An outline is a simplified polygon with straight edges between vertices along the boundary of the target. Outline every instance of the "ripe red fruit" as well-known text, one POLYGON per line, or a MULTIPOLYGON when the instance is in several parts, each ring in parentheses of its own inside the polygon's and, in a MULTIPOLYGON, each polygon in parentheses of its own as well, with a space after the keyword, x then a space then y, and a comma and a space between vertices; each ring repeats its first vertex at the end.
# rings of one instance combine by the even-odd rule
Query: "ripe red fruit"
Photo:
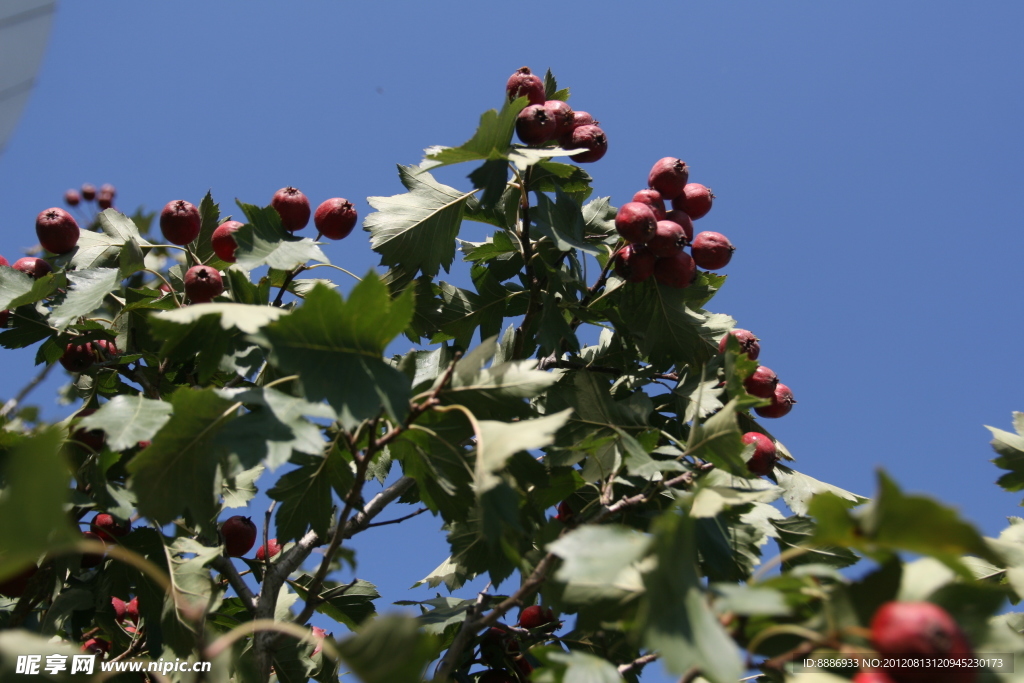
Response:
POLYGON ((675 222, 683 228, 688 244, 692 242, 694 234, 694 231, 692 219, 684 212, 679 210, 672 210, 667 212, 665 219, 675 222))
POLYGON ((81 194, 83 198, 87 201, 91 201, 95 198, 96 194, 96 188, 92 184, 86 183, 81 186, 81 194))
MULTIPOLYGON (((99 429, 88 430, 84 429, 76 429, 71 435, 71 439, 85 445, 94 451, 98 452, 102 450, 105 439, 104 431, 99 429)), ((79 411, 76 417, 78 419, 86 417, 96 412, 95 408, 86 408, 79 411)))
POLYGON ((211 246, 216 255, 222 260, 231 263, 236 262, 235 253, 237 245, 233 235, 243 224, 239 221, 229 220, 219 225, 212 234, 211 239, 211 246))
POLYGON ((482 672, 477 681, 477 683, 517 683, 517 679, 507 672, 499 669, 492 669, 482 672))
POLYGON ((614 270, 618 276, 629 282, 641 282, 647 279, 653 274, 657 259, 652 252, 643 245, 630 244, 617 252, 614 257, 614 270))
POLYGON ((529 106, 523 109, 516 118, 516 134, 525 145, 541 145, 553 138, 557 129, 557 122, 548 112, 543 104, 529 106))
POLYGON ((10 266, 10 264, 7 259, 2 256, 0 256, 0 266, 10 266))
POLYGON ((65 369, 71 372, 82 372, 92 366, 95 362, 105 360, 110 357, 118 355, 119 351, 113 341, 101 339, 81 344, 68 344, 59 360, 65 369))
POLYGON ((103 210, 113 207, 113 195, 107 194, 101 190, 97 197, 97 203, 100 209, 103 210))
POLYGON ((743 352, 746 353, 750 360, 756 360, 759 355, 759 340, 754 334, 747 330, 741 329, 733 329, 726 335, 722 339, 719 344, 719 352, 724 353, 726 348, 727 340, 730 335, 736 338, 740 345, 743 352))
POLYGON ((657 228, 657 220, 653 211, 648 205, 638 202, 629 202, 620 207, 616 215, 615 221, 616 229, 623 238, 632 243, 645 243, 653 237, 657 228))
POLYGON ((224 291, 223 281, 218 271, 208 266, 198 265, 187 270, 184 280, 184 292, 193 304, 210 302, 224 291))
POLYGON ((764 366, 760 366, 748 377, 744 381, 744 386, 748 393, 755 396, 763 398, 773 398, 779 380, 776 374, 770 369, 764 366))
POLYGON ((160 229, 166 240, 172 244, 183 246, 193 241, 199 236, 201 228, 201 218, 197 207, 185 200, 174 200, 166 204, 160 215, 160 229))
POLYGON ((731 259, 735 248, 725 236, 716 232, 706 231, 699 234, 694 238, 691 251, 694 259, 698 266, 710 270, 716 270, 727 265, 731 259))
POLYGON ((61 208, 53 207, 42 212, 37 216, 35 227, 40 244, 45 250, 55 254, 64 254, 73 250, 78 242, 80 232, 78 224, 68 212, 61 208))
POLYGON ((311 213, 310 203, 308 199, 301 191, 294 187, 288 186, 277 191, 272 197, 271 204, 281 217, 282 226, 288 231, 293 232, 300 230, 308 224, 311 213))
POLYGON ((111 600, 112 606, 115 612, 115 617, 118 622, 123 621, 126 617, 126 602, 112 595, 111 600))
POLYGON ((137 595, 125 604, 125 611, 126 617, 134 623, 138 624, 140 617, 138 599, 137 595))
POLYGON ((773 440, 760 432, 747 432, 742 437, 742 443, 747 444, 754 444, 755 448, 754 452, 747 464, 748 470, 755 475, 762 476, 768 475, 773 469, 778 459, 777 449, 773 440))
MULTIPOLYGON (((104 556, 100 554, 87 553, 82 555, 80 563, 81 568, 86 569, 95 567, 102 563, 104 559, 104 556)), ((99 541, 103 542, 103 539, 97 534, 90 531, 82 533, 83 539, 90 540, 99 541)))
POLYGON ((323 641, 327 634, 325 630, 319 627, 313 626, 312 631, 317 642, 317 643, 311 655, 317 655, 322 649, 323 645, 323 641))
POLYGON ((571 149, 572 139, 572 134, 575 129, 585 126, 596 126, 600 123, 595 120, 593 116, 584 111, 574 111, 572 127, 560 136, 559 140, 559 144, 562 148, 571 149))
POLYGON ((555 515, 555 519, 567 524, 571 521, 575 514, 571 508, 567 501, 561 501, 557 507, 557 514, 555 515))
POLYGON ((696 274, 696 268, 693 260, 687 252, 679 251, 676 255, 658 259, 655 265, 654 277, 661 284, 676 288, 685 288, 693 282, 696 274))
POLYGON ((95 655, 102 655, 108 652, 111 646, 109 642, 100 638, 90 638, 81 647, 82 652, 89 653, 95 655))
POLYGON ((6 328, 8 324, 9 314, 9 310, 0 311, 0 328, 6 328))
POLYGON ((715 197, 710 188, 698 183, 687 183, 682 194, 672 200, 673 209, 685 211, 694 221, 706 215, 710 210, 715 197))
POLYGON ((23 257, 15 262, 12 267, 37 279, 52 272, 52 268, 49 263, 40 258, 34 257, 23 257))
POLYGON ((99 513, 93 519, 90 526, 91 530, 99 536, 103 541, 112 543, 115 542, 115 537, 125 537, 131 530, 131 525, 127 522, 120 522, 111 515, 106 513, 99 513))
POLYGON ((99 190, 99 195, 107 195, 111 200, 115 197, 116 193, 116 189, 113 185, 108 183, 101 186, 99 190))
POLYGON ((81 200, 81 196, 78 190, 70 189, 65 192, 64 197, 64 202, 70 206, 77 206, 81 200))
POLYGON ((355 227, 358 216, 353 204, 344 198, 331 198, 320 204, 314 215, 315 226, 322 235, 333 240, 343 239, 349 235, 355 227))
POLYGON ((570 159, 579 163, 587 163, 596 162, 604 156, 608 148, 607 138, 603 130, 594 124, 575 127, 567 144, 561 145, 567 149, 585 149, 586 151, 571 155, 570 159))
POLYGON ((39 568, 35 565, 31 565, 17 574, 0 583, 0 595, 12 598, 18 598, 23 594, 33 576, 34 576, 39 568))
MULTIPOLYGON (((518 625, 523 628, 529 629, 533 629, 549 625, 556 624, 555 616, 551 608, 544 608, 539 605, 531 605, 523 609, 520 613, 518 625)), ((544 630, 555 630, 553 628, 544 630)))
POLYGON ((656 162, 649 173, 648 182, 649 186, 659 192, 664 199, 674 199, 683 193, 688 180, 689 169, 686 163, 680 159, 671 157, 665 157, 656 162))
POLYGON ((532 73, 529 67, 523 66, 511 75, 507 82, 506 91, 509 103, 520 97, 527 97, 531 105, 543 105, 546 99, 545 86, 540 77, 532 73))
POLYGON ((686 236, 683 228, 675 222, 667 220, 659 220, 657 224, 656 232, 646 244, 649 250, 657 257, 661 258, 673 256, 681 251, 687 243, 686 236))
POLYGON ((852 683, 896 683, 896 681, 883 672, 879 671, 867 671, 858 673, 852 680, 852 683))
MULTIPOLYGON (((882 656, 900 656, 904 657, 927 656, 939 657, 956 656, 972 656, 972 649, 966 637, 954 620, 944 609, 930 602, 894 602, 884 603, 876 612, 871 623, 871 642, 882 656)), ((887 673, 902 683, 923 683, 936 680, 964 682, 976 680, 976 670, 952 667, 942 669, 943 676, 938 678, 936 668, 910 668, 886 669, 887 673)))
POLYGON ((555 123, 555 131, 550 139, 558 138, 574 130, 575 115, 572 109, 566 102, 559 100, 547 100, 543 105, 545 110, 548 115, 555 123))
POLYGON ((223 522, 219 530, 224 540, 225 550, 228 556, 241 557, 251 549, 255 543, 257 532, 256 526, 249 517, 233 516, 223 522))
POLYGON ((255 555, 256 559, 262 562, 267 556, 265 551, 269 548, 269 557, 271 558, 277 555, 281 552, 281 547, 275 537, 271 539, 268 539, 267 546, 261 545, 257 548, 255 555))
POLYGON ((771 403, 767 406, 760 406, 755 408, 755 412, 761 417, 778 418, 786 415, 791 411, 792 405, 796 403, 791 390, 785 384, 779 383, 775 386, 775 391, 771 398, 771 403))
POLYGON ((666 216, 666 209, 664 201, 661 196, 656 190, 650 189, 641 190, 634 194, 632 201, 642 203, 650 206, 658 220, 664 220, 666 216))

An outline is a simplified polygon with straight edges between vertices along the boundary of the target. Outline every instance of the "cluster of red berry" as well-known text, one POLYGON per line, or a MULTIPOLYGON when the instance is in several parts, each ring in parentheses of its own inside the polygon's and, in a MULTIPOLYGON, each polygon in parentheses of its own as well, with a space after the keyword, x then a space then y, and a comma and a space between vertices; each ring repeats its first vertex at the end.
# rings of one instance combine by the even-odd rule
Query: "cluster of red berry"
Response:
POLYGON ((606 135, 592 115, 583 111, 574 111, 566 102, 559 100, 547 100, 545 86, 541 79, 525 65, 512 74, 507 83, 506 92, 510 102, 520 97, 526 97, 530 104, 519 113, 516 123, 516 134, 525 145, 538 146, 554 142, 566 150, 583 149, 569 158, 579 163, 595 162, 604 156, 608 147, 606 135))
POLYGON ((711 231, 700 232, 694 239, 693 221, 704 216, 710 211, 714 197, 710 189, 700 183, 689 183, 689 166, 680 159, 666 156, 654 164, 648 176, 648 188, 635 193, 632 200, 619 209, 615 221, 617 231, 629 243, 614 254, 613 261, 616 274, 629 282, 643 282, 653 275, 660 284, 678 288, 688 287, 697 276, 697 266, 710 270, 720 269, 729 263, 735 248, 725 236, 711 231), (692 255, 685 251, 685 246, 691 246, 692 255), (666 202, 671 202, 672 210, 667 211, 666 202))
POLYGON ((67 190, 64 195, 64 200, 66 204, 72 207, 77 207, 82 201, 91 202, 95 200, 100 210, 104 210, 113 207, 113 201, 116 194, 116 188, 110 184, 103 184, 98 191, 93 184, 86 183, 81 186, 81 191, 74 189, 67 190))
MULTIPOLYGON (((522 652, 520 641, 516 634, 502 624, 486 631, 480 641, 480 659, 493 668, 479 673, 478 683, 515 683, 529 678, 534 666, 522 652), (503 668, 509 660, 521 679, 515 676, 509 671, 503 668)), ((561 625, 551 608, 545 608, 539 605, 530 605, 521 610, 518 622, 519 629, 525 629, 541 636, 555 632, 561 625)))

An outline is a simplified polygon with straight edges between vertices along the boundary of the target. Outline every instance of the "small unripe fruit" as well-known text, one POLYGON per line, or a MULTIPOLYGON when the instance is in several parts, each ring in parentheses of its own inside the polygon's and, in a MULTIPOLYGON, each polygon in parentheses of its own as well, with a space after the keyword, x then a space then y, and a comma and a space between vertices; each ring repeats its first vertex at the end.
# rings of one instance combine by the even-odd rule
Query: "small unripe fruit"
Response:
POLYGON ((629 202, 620 207, 616 215, 615 222, 616 229, 623 238, 632 243, 646 243, 655 234, 657 227, 657 220, 653 211, 648 205, 637 202, 629 202))
POLYGON ((760 406, 755 408, 755 412, 761 417, 774 418, 782 417, 789 413, 796 402, 790 389, 782 383, 778 383, 771 398, 771 403, 767 406, 760 406))
POLYGON ((696 220, 706 215, 710 210, 715 197, 710 188, 698 183, 687 183, 682 194, 671 201, 674 209, 685 211, 692 219, 696 220))
MULTIPOLYGON (((972 656, 972 649, 966 637, 954 620, 944 609, 930 602, 889 602, 882 605, 876 612, 871 622, 871 642, 883 658, 894 656, 910 657, 921 656, 943 657, 952 656, 972 656)), ((888 674, 902 683, 923 683, 936 680, 964 682, 976 680, 976 671, 968 668, 943 667, 940 672, 932 667, 886 669, 888 674)))
POLYGON ((576 126, 572 131, 572 135, 567 145, 562 146, 567 149, 585 149, 586 151, 571 155, 570 159, 579 163, 587 163, 596 162, 604 156, 608 148, 608 140, 603 130, 595 125, 576 126))
POLYGON ((70 189, 65 192, 64 197, 64 202, 70 206, 77 206, 81 200, 81 196, 78 190, 70 189))
POLYGON ((270 203, 277 211, 280 216, 283 227, 290 232, 294 232, 303 228, 308 224, 311 213, 310 203, 307 197, 295 187, 289 186, 276 191, 270 203))
POLYGON ((258 561, 263 561, 267 556, 266 551, 269 547, 269 557, 272 558, 281 552, 281 547, 275 537, 271 539, 268 539, 267 546, 261 545, 256 550, 255 556, 258 561))
POLYGON ((201 218, 197 207, 185 200, 175 200, 166 204, 160 215, 160 229, 166 240, 172 244, 183 246, 193 241, 199 236, 201 228, 201 218))
POLYGON ((243 224, 239 221, 229 220, 219 225, 214 231, 211 237, 211 246, 216 255, 222 260, 231 263, 236 263, 235 252, 237 245, 233 235, 243 224))
POLYGON ((657 260, 653 253, 643 245, 630 244, 617 252, 614 257, 614 270, 617 275, 627 281, 637 283, 646 280, 653 274, 655 265, 657 260))
MULTIPOLYGON (((84 553, 81 558, 80 563, 81 568, 86 569, 92 568, 97 566, 103 562, 104 558, 103 554, 84 553)), ((88 531, 82 533, 83 539, 103 542, 103 540, 98 534, 88 531)))
POLYGON ((779 380, 776 374, 770 369, 764 366, 760 366, 755 370, 753 374, 746 378, 743 383, 745 388, 751 395, 763 398, 773 398, 779 380))
POLYGON ((746 353, 750 360, 756 360, 759 355, 759 340, 754 334, 747 330, 741 329, 733 329, 726 335, 722 339, 719 344, 719 353, 725 353, 728 336, 733 336, 739 342, 742 352, 746 353))
POLYGON ((39 568, 35 565, 31 565, 24 570, 0 583, 0 595, 12 598, 17 598, 22 596, 30 581, 39 568))
POLYGON ((353 204, 344 198, 331 198, 320 204, 314 215, 315 226, 322 235, 333 240, 341 240, 348 236, 355 227, 358 216, 353 204))
POLYGON ((661 196, 656 190, 650 189, 641 190, 634 194, 632 201, 642 203, 650 206, 658 221, 666 219, 666 209, 664 201, 661 196))
POLYGON ((754 452, 747 464, 748 470, 752 473, 759 476, 766 476, 772 471, 778 459, 777 448, 774 441, 762 433, 756 432, 747 432, 742 437, 742 443, 747 444, 754 444, 755 448, 754 452))
POLYGON ((518 623, 520 627, 528 629, 533 629, 545 626, 552 626, 549 630, 553 631, 556 627, 556 620, 552 609, 543 607, 539 605, 532 605, 523 609, 520 614, 518 623))
POLYGON ((90 526, 91 530, 99 536, 106 542, 113 543, 116 537, 125 537, 131 530, 131 525, 127 522, 120 522, 111 515, 106 513, 99 513, 92 520, 90 526))
POLYGON ((648 185, 659 192, 664 199, 674 199, 683 193, 689 177, 689 168, 685 162, 678 158, 666 157, 656 162, 649 173, 648 185))
POLYGON ((125 604, 125 613, 127 618, 134 623, 138 625, 140 618, 138 598, 137 595, 125 604))
POLYGON ((12 266, 14 269, 27 274, 37 279, 52 272, 52 268, 49 263, 40 258, 34 257, 24 257, 17 260, 12 266))
POLYGON ((68 344, 59 360, 63 367, 71 372, 82 372, 90 367, 97 361, 101 361, 120 354, 113 341, 101 339, 81 344, 68 344))
POLYGON ((81 188, 81 192, 82 198, 87 201, 91 201, 95 199, 96 193, 96 189, 94 185, 88 183, 84 183, 81 188))
POLYGON ((73 250, 77 244, 80 232, 77 222, 67 211, 58 207, 53 207, 42 212, 38 215, 35 223, 36 233, 41 246, 46 250, 55 254, 64 254, 73 250))
POLYGON ((506 91, 509 103, 520 97, 527 97, 531 105, 543 105, 546 99, 545 86, 540 77, 532 73, 529 67, 523 66, 511 75, 507 82, 506 91))
POLYGON ((716 270, 725 266, 729 263, 734 252, 735 248, 725 236, 716 232, 706 231, 696 235, 693 241, 691 251, 694 259, 698 266, 710 270, 716 270))
POLYGON ((256 527, 249 517, 233 516, 223 522, 220 529, 224 542, 226 555, 234 557, 240 557, 246 554, 255 544, 257 533, 256 527))
POLYGON ((573 131, 575 127, 574 123, 575 119, 574 113, 570 106, 565 102, 560 100, 547 100, 543 105, 548 116, 554 121, 555 129, 551 139, 557 138, 573 131))
POLYGON ((557 127, 555 119, 551 117, 544 105, 530 105, 522 110, 517 117, 516 124, 516 134, 525 145, 541 145, 553 138, 557 127))
POLYGON ((646 246, 656 257, 663 258, 673 256, 681 251, 687 244, 686 236, 682 227, 673 221, 665 220, 660 220, 657 224, 655 235, 647 242, 646 246))
POLYGON ((193 304, 210 302, 224 291, 223 281, 218 271, 210 267, 198 264, 187 271, 184 280, 184 292, 193 304))
POLYGON ((661 284, 676 288, 685 288, 692 283, 696 275, 696 267, 693 260, 687 252, 681 251, 674 256, 657 259, 655 266, 654 277, 661 284))
POLYGON ((675 222, 683 228, 686 238, 688 244, 693 241, 694 231, 692 219, 685 212, 678 210, 667 211, 665 219, 675 222))

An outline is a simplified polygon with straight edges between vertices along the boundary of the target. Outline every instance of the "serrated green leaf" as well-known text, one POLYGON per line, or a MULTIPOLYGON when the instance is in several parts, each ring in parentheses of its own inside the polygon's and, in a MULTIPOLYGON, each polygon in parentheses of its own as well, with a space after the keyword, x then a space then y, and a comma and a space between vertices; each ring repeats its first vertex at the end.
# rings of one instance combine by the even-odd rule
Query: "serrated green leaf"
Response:
POLYGON ((273 207, 259 207, 238 201, 238 205, 249 220, 233 234, 237 245, 235 254, 237 266, 246 270, 251 270, 264 265, 283 270, 291 270, 310 261, 329 263, 328 259, 312 239, 298 237, 285 230, 281 224, 280 216, 273 207))
POLYGON ((150 399, 139 396, 119 395, 104 404, 94 413, 81 420, 80 427, 87 429, 100 429, 104 431, 107 444, 112 451, 120 451, 134 446, 141 441, 149 441, 170 418, 172 410, 171 404, 161 400, 150 399))
POLYGON ((208 191, 201 201, 198 208, 201 221, 200 233, 190 246, 201 262, 207 265, 224 263, 216 255, 212 247, 212 236, 220 222, 220 212, 219 205, 213 201, 211 191, 208 191))
POLYGON ((817 543, 814 538, 818 526, 813 519, 798 515, 780 520, 771 520, 778 532, 777 543, 781 552, 797 546, 809 549, 807 553, 796 556, 784 563, 784 569, 788 570, 794 567, 809 564, 817 564, 841 569, 859 562, 859 556, 844 547, 817 543))
MULTIPOLYGON (((374 600, 380 597, 375 585, 367 581, 359 580, 342 592, 336 590, 347 584, 325 581, 319 594, 326 601, 317 606, 317 610, 354 630, 368 619, 376 615, 374 600)), ((306 589, 312 581, 312 576, 305 574, 293 583, 300 598, 307 599, 309 593, 306 589)))
POLYGON ((223 482, 221 491, 224 508, 233 508, 246 507, 249 503, 258 493, 256 482, 262 475, 265 470, 264 466, 257 466, 227 479, 223 482))
POLYGON ((702 423, 694 424, 687 442, 687 452, 713 463, 719 468, 738 476, 752 476, 740 454, 745 450, 741 438, 742 436, 736 418, 737 399, 732 399, 725 407, 702 423))
POLYGON ((332 520, 333 491, 341 498, 347 495, 354 481, 354 476, 349 463, 336 448, 327 457, 311 456, 299 456, 294 461, 302 464, 301 468, 285 473, 267 493, 269 497, 280 502, 275 518, 278 540, 282 542, 289 540, 298 540, 310 527, 322 538, 328 538, 328 530, 332 520))
POLYGON ((269 324, 289 313, 280 307, 251 305, 239 303, 201 303, 165 311, 152 315, 153 319, 170 322, 176 325, 191 325, 204 316, 218 316, 221 329, 225 330, 236 329, 247 334, 254 334, 269 324))
POLYGON ((652 538, 626 526, 611 524, 598 526, 584 525, 570 532, 547 546, 547 550, 562 558, 562 563, 555 575, 556 579, 567 584, 563 599, 578 604, 585 604, 602 600, 622 600, 629 594, 639 595, 643 590, 643 583, 638 564, 651 547, 652 538))
POLYGON ((66 280, 64 273, 53 273, 34 279, 29 275, 5 266, 0 266, 0 310, 13 309, 23 305, 40 301, 55 293, 59 287, 65 286, 66 280))
POLYGON ((416 619, 398 616, 385 616, 370 621, 354 635, 340 642, 338 646, 342 659, 363 683, 420 683, 425 666, 437 656, 440 644, 436 638, 420 631, 416 619))
POLYGON ((852 504, 859 504, 865 502, 866 498, 823 482, 785 466, 776 465, 775 474, 778 484, 783 490, 783 498, 788 507, 797 515, 806 515, 808 511, 808 505, 814 496, 823 493, 831 493, 852 504))
POLYGON ((53 309, 50 319, 51 324, 59 329, 63 329, 74 320, 81 316, 85 316, 91 313, 102 304, 105 297, 120 286, 121 275, 117 269, 99 268, 92 270, 79 270, 68 273, 69 289, 64 301, 53 309))
POLYGON ((516 452, 542 448, 554 443, 554 435, 567 421, 571 411, 565 410, 545 417, 508 423, 488 420, 479 421, 479 441, 478 439, 475 484, 478 495, 492 488, 499 481, 495 474, 504 468, 509 458, 516 452))
POLYGON ((578 650, 571 651, 567 653, 553 648, 531 649, 531 655, 537 656, 544 666, 531 676, 530 680, 536 683, 619 683, 624 680, 613 663, 604 658, 578 650))
POLYGON ((529 104, 525 97, 505 104, 500 112, 492 109, 481 115, 479 125, 472 138, 459 147, 438 147, 426 149, 426 157, 419 167, 423 171, 441 166, 469 161, 506 159, 517 117, 521 110, 529 104))
POLYGON ((146 268, 144 253, 135 238, 129 238, 120 250, 119 259, 119 272, 121 278, 126 278, 133 274, 146 268))

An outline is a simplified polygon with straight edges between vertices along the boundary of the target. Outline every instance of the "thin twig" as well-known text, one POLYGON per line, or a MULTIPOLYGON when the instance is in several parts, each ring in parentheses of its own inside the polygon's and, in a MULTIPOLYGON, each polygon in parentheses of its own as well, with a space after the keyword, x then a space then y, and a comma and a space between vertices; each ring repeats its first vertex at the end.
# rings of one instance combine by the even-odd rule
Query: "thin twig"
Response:
POLYGON ((289 285, 295 277, 306 269, 306 266, 303 264, 298 266, 288 273, 273 303, 274 307, 280 307, 283 301, 283 297, 289 285))
POLYGON ((417 516, 427 511, 427 508, 423 507, 405 516, 396 519, 368 524, 363 528, 369 528, 401 523, 402 522, 417 516))
POLYGON ((657 653, 649 653, 638 658, 628 663, 619 666, 618 671, 620 675, 624 675, 634 671, 639 671, 648 664, 658 659, 660 655, 657 653))
POLYGON ((7 401, 0 410, 0 417, 5 417, 15 409, 28 395, 33 390, 41 383, 45 380, 47 376, 57 363, 53 363, 47 365, 12 398, 7 401))

